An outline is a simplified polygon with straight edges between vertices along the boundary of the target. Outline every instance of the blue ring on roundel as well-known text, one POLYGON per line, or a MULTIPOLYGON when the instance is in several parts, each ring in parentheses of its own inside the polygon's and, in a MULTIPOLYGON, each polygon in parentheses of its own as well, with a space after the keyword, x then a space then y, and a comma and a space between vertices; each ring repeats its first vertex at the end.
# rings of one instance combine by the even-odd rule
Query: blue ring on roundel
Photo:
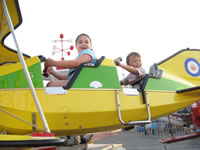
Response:
POLYGON ((188 58, 185 62, 185 68, 188 74, 194 77, 196 77, 200 75, 200 67, 199 63, 196 59, 192 58, 188 58), (191 68, 188 68, 188 63, 190 63, 191 62, 195 63, 198 67, 198 72, 196 73, 194 73, 189 70, 191 68))

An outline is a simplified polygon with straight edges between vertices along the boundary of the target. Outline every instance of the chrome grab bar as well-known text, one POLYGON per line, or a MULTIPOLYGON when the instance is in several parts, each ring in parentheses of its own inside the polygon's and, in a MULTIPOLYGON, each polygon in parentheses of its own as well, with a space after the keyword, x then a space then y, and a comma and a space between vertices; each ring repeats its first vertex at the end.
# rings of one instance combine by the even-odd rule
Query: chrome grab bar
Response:
POLYGON ((120 110, 120 104, 119 95, 119 91, 116 91, 117 105, 118 116, 119 120, 121 123, 121 124, 126 125, 130 125, 143 124, 147 124, 151 123, 151 115, 149 102, 147 94, 148 95, 145 91, 145 93, 146 103, 148 115, 148 120, 140 121, 136 121, 124 122, 122 119, 121 113, 120 110))

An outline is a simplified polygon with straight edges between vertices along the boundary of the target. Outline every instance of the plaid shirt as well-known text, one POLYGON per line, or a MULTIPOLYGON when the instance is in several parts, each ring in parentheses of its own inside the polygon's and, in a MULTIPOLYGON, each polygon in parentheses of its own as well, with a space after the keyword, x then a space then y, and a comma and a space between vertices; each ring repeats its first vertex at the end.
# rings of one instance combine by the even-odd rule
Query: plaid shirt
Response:
POLYGON ((124 85, 131 85, 137 81, 138 80, 142 78, 143 76, 144 78, 145 73, 145 69, 143 68, 136 68, 139 74, 140 75, 138 75, 132 73, 128 74, 125 78, 121 80, 121 83, 124 85))

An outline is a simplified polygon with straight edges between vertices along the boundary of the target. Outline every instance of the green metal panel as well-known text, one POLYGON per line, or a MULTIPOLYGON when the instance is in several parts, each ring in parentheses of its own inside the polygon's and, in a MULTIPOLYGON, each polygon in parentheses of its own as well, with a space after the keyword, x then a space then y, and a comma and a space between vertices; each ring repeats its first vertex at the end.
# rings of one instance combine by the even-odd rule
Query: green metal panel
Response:
POLYGON ((148 82, 146 86, 145 90, 163 90, 172 91, 176 91, 182 89, 189 88, 189 86, 173 80, 171 80, 164 78, 159 79, 149 78, 148 82))
MULTIPOLYGON (((0 88, 27 88, 29 87, 23 70, 20 70, 3 76, 0 76, 0 88)), ((37 88, 43 87, 43 80, 41 72, 41 64, 39 63, 33 65, 28 67, 29 72, 33 83, 34 87, 37 88)))
POLYGON ((78 76, 72 86, 72 88, 93 88, 89 86, 92 81, 99 81, 102 85, 105 90, 105 88, 112 89, 119 89, 121 88, 117 72, 116 67, 108 66, 100 66, 96 68, 92 67, 83 67, 83 68, 78 76))

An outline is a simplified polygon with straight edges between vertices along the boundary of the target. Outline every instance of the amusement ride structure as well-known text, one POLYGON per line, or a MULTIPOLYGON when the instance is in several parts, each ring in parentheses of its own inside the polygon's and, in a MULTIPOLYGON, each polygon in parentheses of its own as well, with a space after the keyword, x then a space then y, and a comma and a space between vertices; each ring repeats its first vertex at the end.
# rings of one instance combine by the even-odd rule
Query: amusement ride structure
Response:
MULTIPOLYGON (((68 54, 66 55, 68 56, 72 55, 71 54, 70 50, 71 52, 74 48, 74 46, 72 45, 68 48, 64 48, 64 42, 71 43, 72 43, 72 39, 68 40, 64 40, 64 34, 61 33, 60 36, 60 40, 53 40, 53 42, 58 43, 62 44, 60 45, 62 46, 58 47, 55 45, 53 46, 53 50, 52 55, 55 55, 56 53, 61 52, 62 55, 61 60, 64 61, 65 60, 64 57, 64 53, 68 54)), ((63 69, 58 67, 55 69, 58 70, 63 69)))
MULTIPOLYGON (((37 56, 31 57, 21 52, 14 31, 22 22, 22 18, 19 6, 18 0, 1 0, 0 7, 1 11, 0 50, 0 132, 7 134, 5 135, 0 135, 0 147, 13 146, 25 146, 52 145, 61 144, 67 141, 59 136, 67 137, 77 135, 82 135, 97 132, 114 130, 137 124, 148 124, 153 120, 168 115, 196 102, 200 100, 200 84, 199 75, 200 50, 194 49, 185 49, 180 51, 160 62, 152 65, 149 72, 139 84, 139 88, 124 88, 120 86, 118 74, 114 61, 103 56, 97 60, 96 65, 88 64, 81 64, 76 70, 73 77, 65 87, 44 87, 42 74, 41 65, 45 60, 45 56, 37 56), (4 41, 9 34, 12 34, 17 50, 5 46, 4 41), (47 139, 36 138, 35 133, 41 133, 42 131, 47 139), (53 139, 52 134, 56 136, 53 139)), ((63 47, 57 51, 65 52, 63 47)), ((64 36, 61 33, 60 37, 62 42, 64 36)), ((58 48, 54 48, 54 54, 58 48)), ((74 49, 71 46, 68 50, 74 49)), ((70 55, 70 50, 66 53, 70 55)))
POLYGON ((61 33, 60 36, 60 40, 53 40, 53 42, 57 43, 57 42, 61 43, 61 48, 60 48, 55 45, 53 46, 53 50, 52 55, 54 55, 59 52, 63 53, 62 54, 61 60, 64 60, 64 53, 66 53, 69 57, 71 53, 69 50, 71 50, 71 52, 74 48, 74 46, 72 45, 68 48, 64 48, 63 44, 64 46, 63 42, 67 42, 72 43, 72 39, 68 40, 64 40, 63 37, 64 39, 64 34, 61 33))

